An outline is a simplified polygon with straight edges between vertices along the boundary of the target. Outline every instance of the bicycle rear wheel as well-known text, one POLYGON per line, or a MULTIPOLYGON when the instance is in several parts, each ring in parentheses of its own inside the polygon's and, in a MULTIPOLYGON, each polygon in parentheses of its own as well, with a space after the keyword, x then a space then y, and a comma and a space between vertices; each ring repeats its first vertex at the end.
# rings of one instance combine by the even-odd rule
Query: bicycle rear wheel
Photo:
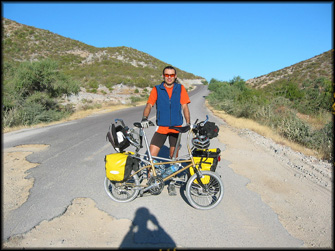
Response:
POLYGON ((219 175, 211 171, 202 171, 202 173, 207 179, 209 175, 209 182, 206 184, 204 184, 205 188, 202 188, 200 184, 197 181, 197 174, 192 175, 186 185, 186 196, 189 202, 193 207, 197 209, 206 210, 211 209, 215 207, 219 204, 223 197, 223 183, 220 178, 219 175))
POLYGON ((135 187, 140 185, 140 181, 136 173, 133 177, 125 182, 116 182, 110 181, 106 176, 105 179, 104 184, 105 190, 109 197, 113 200, 117 202, 129 202, 133 200, 138 196, 139 192, 138 188, 135 187))

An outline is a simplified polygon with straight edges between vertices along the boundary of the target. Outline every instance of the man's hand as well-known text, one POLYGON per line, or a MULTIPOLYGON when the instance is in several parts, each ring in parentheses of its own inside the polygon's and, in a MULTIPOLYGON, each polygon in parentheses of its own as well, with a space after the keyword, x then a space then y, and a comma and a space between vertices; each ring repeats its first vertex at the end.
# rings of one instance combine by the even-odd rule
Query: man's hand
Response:
POLYGON ((141 124, 143 128, 148 128, 149 126, 149 122, 147 117, 143 117, 141 121, 141 124))

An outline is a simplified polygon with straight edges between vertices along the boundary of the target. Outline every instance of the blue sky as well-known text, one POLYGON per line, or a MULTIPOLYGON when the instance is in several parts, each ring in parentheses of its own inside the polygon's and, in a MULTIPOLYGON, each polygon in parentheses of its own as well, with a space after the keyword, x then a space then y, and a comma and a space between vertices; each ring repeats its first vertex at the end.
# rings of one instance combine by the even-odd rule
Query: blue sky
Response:
POLYGON ((162 61, 186 71, 205 78, 209 81, 213 78, 223 81, 228 81, 238 76, 246 80, 278 70, 323 53, 333 48, 332 36, 333 32, 333 2, 232 2, 95 2, 4 2, 2 4, 2 16, 20 23, 49 31, 97 47, 106 47, 127 46, 144 52, 162 61))

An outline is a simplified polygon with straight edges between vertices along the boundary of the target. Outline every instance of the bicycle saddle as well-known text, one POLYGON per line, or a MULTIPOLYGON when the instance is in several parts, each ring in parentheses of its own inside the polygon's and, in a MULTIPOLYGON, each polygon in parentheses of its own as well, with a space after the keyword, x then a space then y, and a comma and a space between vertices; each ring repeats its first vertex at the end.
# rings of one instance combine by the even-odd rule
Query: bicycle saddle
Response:
POLYGON ((190 125, 185 125, 187 126, 180 127, 174 126, 170 126, 169 129, 173 129, 179 131, 177 132, 185 133, 190 130, 190 125))

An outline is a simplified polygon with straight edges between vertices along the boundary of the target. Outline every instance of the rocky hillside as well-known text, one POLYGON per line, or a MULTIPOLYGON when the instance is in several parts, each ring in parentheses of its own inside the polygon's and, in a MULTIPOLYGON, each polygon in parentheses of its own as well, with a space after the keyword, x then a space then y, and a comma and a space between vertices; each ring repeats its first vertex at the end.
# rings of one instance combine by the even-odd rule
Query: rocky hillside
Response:
POLYGON ((282 69, 262 76, 247 80, 246 83, 253 87, 258 88, 262 88, 279 80, 286 80, 298 83, 302 83, 303 81, 308 79, 312 80, 316 79, 320 77, 324 77, 328 79, 333 81, 333 65, 334 49, 333 49, 312 58, 282 69))
MULTIPOLYGON (((97 48, 69 38, 64 37, 46 30, 40 29, 30 26, 24 25, 8 19, 2 18, 3 34, 2 38, 3 48, 3 61, 6 63, 17 64, 24 61, 37 61, 45 59, 51 59, 58 62, 60 68, 65 74, 69 75, 74 79, 80 81, 81 86, 89 90, 97 90, 100 84, 110 89, 119 84, 141 87, 151 87, 161 81, 161 71, 168 63, 159 60, 153 57, 148 54, 129 47, 117 47, 97 48)), ((205 79, 177 68, 179 80, 194 80, 205 81, 205 79)))

